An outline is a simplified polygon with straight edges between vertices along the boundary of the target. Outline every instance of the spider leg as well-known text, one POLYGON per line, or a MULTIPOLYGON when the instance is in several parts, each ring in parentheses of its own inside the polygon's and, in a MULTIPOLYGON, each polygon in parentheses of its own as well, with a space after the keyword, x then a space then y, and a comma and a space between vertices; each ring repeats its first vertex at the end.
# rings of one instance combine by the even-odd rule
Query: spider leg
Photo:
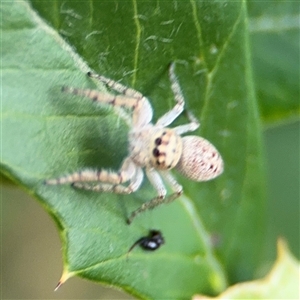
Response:
POLYGON ((126 158, 123 163, 121 168, 119 172, 112 172, 105 169, 99 170, 84 170, 73 173, 68 175, 53 179, 49 179, 45 181, 45 184, 50 185, 57 185, 69 183, 73 184, 83 182, 100 182, 109 183, 114 185, 126 182, 132 179, 135 175, 137 171, 137 167, 130 158, 126 158))
POLYGON ((152 119, 153 113, 152 108, 147 98, 141 95, 141 97, 137 98, 131 96, 125 95, 115 95, 107 93, 100 92, 96 90, 88 89, 79 89, 71 87, 63 87, 63 91, 71 94, 83 96, 89 98, 95 102, 103 103, 110 105, 114 107, 125 107, 132 110, 133 112, 132 118, 133 122, 133 127, 141 127, 149 123, 152 119))
POLYGON ((136 90, 131 88, 129 88, 122 84, 116 81, 109 79, 104 76, 88 72, 87 75, 92 78, 94 78, 105 84, 112 89, 128 97, 132 100, 132 98, 137 99, 136 104, 132 105, 128 104, 122 104, 125 106, 129 107, 133 109, 133 125, 139 127, 149 123, 152 119, 153 113, 152 108, 147 98, 143 96, 143 94, 136 90))
POLYGON ((88 89, 81 89, 70 87, 63 87, 61 91, 72 94, 86 97, 96 102, 107 104, 114 106, 121 107, 126 107, 130 109, 134 109, 137 105, 138 103, 141 99, 134 98, 132 97, 121 95, 117 95, 96 91, 98 90, 88 89))
POLYGON ((146 174, 149 180, 159 195, 150 201, 145 203, 140 207, 131 213, 130 217, 126 220, 129 225, 135 217, 144 211, 152 209, 162 203, 166 195, 166 190, 163 183, 161 178, 158 172, 152 168, 146 168, 146 174))
POLYGON ((143 96, 140 92, 135 90, 131 88, 129 88, 122 84, 118 82, 105 77, 101 75, 96 74, 91 72, 86 73, 89 77, 94 78, 103 83, 112 89, 126 96, 134 98, 139 99, 143 98, 143 96))
POLYGON ((187 112, 188 118, 190 122, 190 123, 178 126, 172 129, 176 132, 176 134, 180 135, 187 132, 191 131, 195 131, 198 127, 199 129, 200 124, 198 120, 196 118, 191 112, 187 112))
POLYGON ((171 83, 171 87, 173 92, 176 103, 176 105, 169 111, 161 117, 158 120, 156 124, 165 127, 171 124, 182 112, 183 111, 185 102, 184 97, 174 71, 175 67, 176 66, 173 62, 170 66, 169 71, 169 75, 171 83))
POLYGON ((121 184, 110 184, 99 182, 98 184, 94 185, 90 183, 86 183, 76 182, 72 184, 75 188, 76 188, 93 191, 98 192, 109 192, 119 194, 129 194, 134 192, 138 189, 142 182, 143 178, 143 173, 142 169, 138 167, 136 170, 136 173, 133 178, 130 179, 130 183, 127 187, 121 184))
POLYGON ((166 171, 160 171, 160 173, 163 177, 170 185, 174 192, 174 193, 167 197, 166 196, 166 190, 164 186, 160 176, 157 171, 152 170, 146 170, 147 175, 150 181, 155 188, 158 192, 158 196, 149 201, 145 203, 140 207, 131 213, 131 214, 127 220, 127 224, 131 224, 134 218, 141 213, 147 210, 151 210, 160 205, 172 202, 180 196, 183 192, 182 186, 178 184, 174 177, 172 176, 170 172, 166 171))
POLYGON ((178 183, 175 179, 170 172, 170 171, 166 170, 168 171, 160 171, 160 173, 165 180, 169 183, 172 189, 175 193, 181 195, 183 191, 183 187, 179 184, 178 183))
POLYGON ((163 203, 169 203, 177 199, 183 192, 183 187, 179 184, 178 183, 169 171, 161 171, 161 173, 163 177, 170 185, 174 193, 167 197, 163 200, 163 203))

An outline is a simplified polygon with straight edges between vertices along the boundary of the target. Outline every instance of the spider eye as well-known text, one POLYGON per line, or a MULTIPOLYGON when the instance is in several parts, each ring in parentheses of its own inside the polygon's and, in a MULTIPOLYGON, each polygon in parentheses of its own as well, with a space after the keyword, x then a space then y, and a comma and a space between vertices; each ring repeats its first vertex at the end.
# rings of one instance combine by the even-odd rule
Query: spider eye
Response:
POLYGON ((154 156, 154 157, 158 157, 160 154, 159 150, 156 148, 154 148, 154 150, 152 152, 154 156))
POLYGON ((198 181, 207 181, 212 179, 220 175, 223 171, 223 162, 222 158, 217 150, 210 142, 203 138, 196 136, 187 136, 182 138, 183 144, 182 154, 180 159, 176 167, 179 172, 186 177, 193 180, 198 181))
POLYGON ((161 145, 162 141, 162 139, 161 138, 157 138, 155 141, 155 145, 161 145))

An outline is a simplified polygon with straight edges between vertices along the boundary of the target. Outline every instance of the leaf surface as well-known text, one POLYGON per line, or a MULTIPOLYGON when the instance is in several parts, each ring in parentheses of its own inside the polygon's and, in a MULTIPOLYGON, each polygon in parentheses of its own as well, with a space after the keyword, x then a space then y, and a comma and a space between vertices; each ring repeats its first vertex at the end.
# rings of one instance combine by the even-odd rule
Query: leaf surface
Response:
MULTIPOLYGON (((264 182, 257 107, 255 101, 250 67, 249 46, 246 30, 246 11, 244 3, 215 2, 168 2, 90 1, 88 5, 72 1, 50 2, 32 1, 32 7, 25 1, 3 3, 3 86, 2 123, 3 145, 1 166, 4 174, 23 186, 38 199, 54 218, 60 231, 63 246, 64 270, 62 281, 76 275, 122 288, 139 297, 148 299, 187 298, 198 292, 216 294, 225 287, 227 279, 232 282, 252 277, 258 262, 264 234, 264 182), (155 112, 154 121, 174 105, 167 70, 170 61, 176 61, 176 72, 186 98, 186 106, 201 120, 201 129, 196 132, 211 141, 219 150, 225 160, 225 173, 212 182, 193 183, 173 172, 184 187, 185 194, 175 202, 145 213, 136 219, 130 227, 124 222, 129 213, 156 195, 146 179, 139 191, 132 195, 125 196, 76 190, 68 186, 44 186, 43 180, 85 168, 108 168, 117 170, 127 153, 127 125, 112 108, 95 105, 88 100, 61 93, 61 86, 65 85, 83 88, 97 88, 104 91, 104 87, 93 82, 85 76, 86 71, 93 70, 141 91, 150 98, 155 112), (136 247, 127 258, 127 251, 136 240, 147 234, 149 229, 160 229, 167 244, 150 254, 136 247)), ((187 118, 183 115, 175 124, 187 123, 187 118)))

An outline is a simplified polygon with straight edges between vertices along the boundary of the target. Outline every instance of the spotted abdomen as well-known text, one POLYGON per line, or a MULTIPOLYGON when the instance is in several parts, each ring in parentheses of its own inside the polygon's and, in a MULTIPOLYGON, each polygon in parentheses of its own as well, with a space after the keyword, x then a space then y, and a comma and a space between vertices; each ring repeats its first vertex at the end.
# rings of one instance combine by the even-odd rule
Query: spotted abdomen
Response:
POLYGON ((223 171, 224 167, 223 160, 221 156, 217 150, 210 142, 205 139, 201 137, 195 136, 186 136, 182 138, 183 148, 182 154, 176 169, 183 175, 188 178, 192 180, 199 181, 205 181, 210 180, 220 175, 223 171))
POLYGON ((155 168, 165 170, 174 168, 177 164, 180 158, 182 151, 182 142, 181 137, 176 134, 172 129, 165 128, 160 130, 155 132, 155 133, 151 139, 150 148, 151 165, 155 168))

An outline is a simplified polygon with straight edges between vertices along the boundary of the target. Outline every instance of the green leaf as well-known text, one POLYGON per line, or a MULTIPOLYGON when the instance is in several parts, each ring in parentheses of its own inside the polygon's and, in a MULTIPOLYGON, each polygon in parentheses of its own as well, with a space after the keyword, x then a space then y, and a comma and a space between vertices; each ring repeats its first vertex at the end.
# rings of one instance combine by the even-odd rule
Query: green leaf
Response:
POLYGON ((213 298, 200 295, 193 296, 193 300, 218 299, 227 299, 225 300, 235 299, 299 299, 299 277, 300 275, 299 270, 300 264, 293 256, 288 249, 284 241, 279 239, 278 244, 278 255, 271 271, 265 277, 265 278, 249 282, 240 283, 230 287, 227 290, 217 297, 213 298))
POLYGON ((300 25, 299 19, 300 15, 300 9, 299 2, 287 1, 270 2, 247 0, 249 14, 251 45, 255 82, 260 109, 264 122, 267 124, 290 121, 294 119, 299 119, 300 105, 299 107, 300 91, 300 74, 299 70, 300 60, 300 37, 299 33, 300 25))
MULTIPOLYGON (((251 278, 258 265, 264 237, 264 186, 259 119, 254 96, 248 43, 245 2, 200 2, 90 1, 86 4, 73 1, 58 1, 54 2, 32 1, 32 6, 24 1, 2 3, 3 28, 2 67, 3 98, 2 111, 2 145, 1 166, 4 174, 24 187, 40 201, 57 223, 63 244, 64 270, 61 283, 75 275, 122 288, 139 297, 148 299, 189 298, 196 293, 216 294, 225 288, 227 277, 230 282, 251 278), (86 72, 94 69, 99 73, 139 90, 149 97, 155 112, 154 120, 174 106, 174 102, 167 73, 168 64, 176 60, 176 72, 186 98, 186 106, 201 120, 201 129, 196 133, 210 140, 219 150, 225 160, 225 173, 211 182, 193 183, 173 172, 184 187, 185 194, 173 203, 143 214, 129 226, 124 222, 129 213, 156 195, 147 179, 137 193, 125 196, 76 190, 68 186, 44 186, 44 180, 86 168, 109 168, 117 170, 127 153, 127 125, 110 107, 97 106, 85 99, 60 93, 62 85, 84 88, 96 88, 95 84, 85 76, 86 72), (127 258, 127 251, 136 240, 147 234, 149 229, 160 229, 167 243, 151 254, 136 247, 127 258)), ((176 124, 188 122, 183 115, 176 124)), ((97 89, 106 90, 100 84, 97 89)))

